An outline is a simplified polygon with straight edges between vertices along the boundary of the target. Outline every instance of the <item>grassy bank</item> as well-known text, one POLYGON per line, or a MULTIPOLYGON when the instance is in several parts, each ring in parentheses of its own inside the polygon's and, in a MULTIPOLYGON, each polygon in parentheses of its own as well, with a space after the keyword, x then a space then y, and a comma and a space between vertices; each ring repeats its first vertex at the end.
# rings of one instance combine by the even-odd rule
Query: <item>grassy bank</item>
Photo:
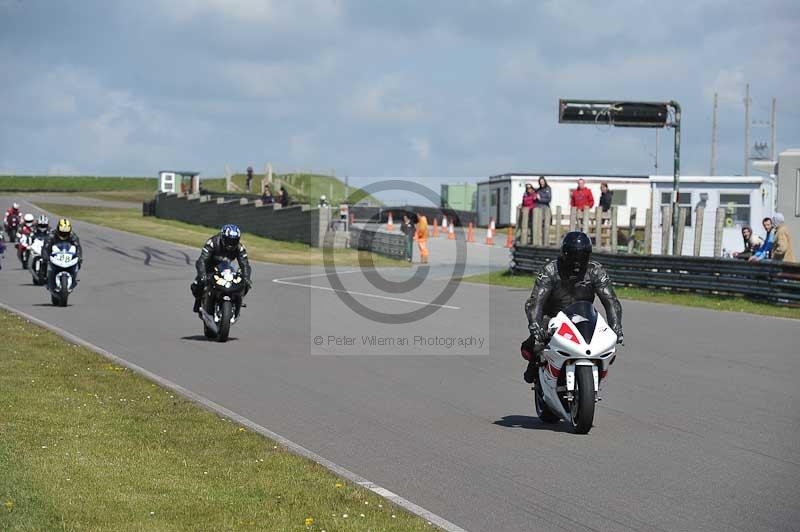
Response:
MULTIPOLYGON (((156 238, 187 245, 200 249, 205 242, 215 230, 207 227, 151 217, 143 217, 140 209, 119 209, 100 207, 88 207, 39 202, 39 207, 57 215, 156 238)), ((323 265, 322 248, 314 248, 302 243, 273 240, 245 233, 243 239, 251 259, 261 261, 282 264, 305 265, 323 265)), ((368 253, 347 249, 338 249, 334 251, 335 262, 337 266, 357 266, 361 256, 368 265, 370 257, 376 266, 388 266, 407 267, 408 263, 368 253)))
MULTIPOLYGON (((626 299, 710 309, 800 319, 800 308, 789 308, 751 301, 740 297, 731 297, 653 290, 641 288, 623 287, 614 287, 620 299, 626 299)), ((505 271, 500 271, 463 278, 464 281, 526 289, 531 289, 533 284, 534 276, 520 275, 513 275, 505 271)))
POLYGON ((0 346, 0 388, 2 395, 0 413, 0 530, 269 530, 294 531, 431 530, 430 526, 372 494, 338 478, 320 466, 289 453, 271 441, 204 410, 95 353, 63 341, 60 337, 1 310, 0 327, 5 337, 0 346))
MULTIPOLYGON (((152 199, 157 191, 158 187, 158 179, 146 177, 111 177, 89 176, 28 176, 6 175, 0 177, 0 192, 48 192, 69 193, 87 197, 109 200, 139 202, 152 199)), ((224 191, 225 185, 225 179, 201 179, 202 186, 215 191, 224 191)))

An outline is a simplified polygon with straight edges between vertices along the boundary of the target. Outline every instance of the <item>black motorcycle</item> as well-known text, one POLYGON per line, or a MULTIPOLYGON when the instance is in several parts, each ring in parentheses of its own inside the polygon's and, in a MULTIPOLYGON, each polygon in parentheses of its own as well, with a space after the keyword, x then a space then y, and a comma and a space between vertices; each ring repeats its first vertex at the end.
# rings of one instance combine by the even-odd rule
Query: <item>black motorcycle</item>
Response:
POLYGON ((226 342, 229 336, 230 326, 239 319, 246 284, 241 274, 232 262, 222 261, 215 266, 204 291, 200 313, 204 326, 205 337, 209 339, 215 339, 219 342, 226 342))

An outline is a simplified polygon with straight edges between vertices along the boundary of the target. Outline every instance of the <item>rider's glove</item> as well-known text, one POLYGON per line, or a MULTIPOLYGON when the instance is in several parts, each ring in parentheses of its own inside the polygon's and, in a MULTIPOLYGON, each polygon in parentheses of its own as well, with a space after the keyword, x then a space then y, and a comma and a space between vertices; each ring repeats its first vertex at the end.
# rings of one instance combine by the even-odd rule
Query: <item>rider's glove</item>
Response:
POLYGON ((545 340, 546 334, 544 330, 539 323, 534 323, 529 325, 529 329, 531 336, 536 344, 543 344, 545 340))
POLYGON ((617 339, 617 343, 622 345, 624 337, 623 332, 623 331, 621 326, 616 326, 618 327, 613 328, 614 331, 618 338, 617 339))
POLYGON ((207 283, 207 275, 205 274, 200 274, 197 279, 197 283, 201 286, 205 286, 207 283))

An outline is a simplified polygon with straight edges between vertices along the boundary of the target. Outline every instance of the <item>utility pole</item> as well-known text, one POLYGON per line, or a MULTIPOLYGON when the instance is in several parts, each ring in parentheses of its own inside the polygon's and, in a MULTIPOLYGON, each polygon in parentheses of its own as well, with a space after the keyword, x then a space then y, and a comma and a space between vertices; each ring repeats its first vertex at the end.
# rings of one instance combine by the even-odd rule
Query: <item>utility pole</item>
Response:
POLYGON ((744 161, 743 176, 748 176, 749 151, 749 130, 750 122, 749 118, 750 104, 750 87, 748 82, 746 85, 746 93, 744 101, 745 107, 745 124, 744 147, 744 161))
POLYGON ((655 175, 658 176, 659 161, 660 149, 660 130, 656 128, 656 137, 655 160, 655 175))
POLYGON ((718 98, 718 94, 714 93, 714 98, 712 120, 712 128, 711 151, 711 156, 710 175, 715 177, 716 173, 716 159, 717 137, 717 118, 718 98))
POLYGON ((770 128, 771 126, 771 159, 774 163, 777 161, 776 140, 776 98, 772 97, 770 128))

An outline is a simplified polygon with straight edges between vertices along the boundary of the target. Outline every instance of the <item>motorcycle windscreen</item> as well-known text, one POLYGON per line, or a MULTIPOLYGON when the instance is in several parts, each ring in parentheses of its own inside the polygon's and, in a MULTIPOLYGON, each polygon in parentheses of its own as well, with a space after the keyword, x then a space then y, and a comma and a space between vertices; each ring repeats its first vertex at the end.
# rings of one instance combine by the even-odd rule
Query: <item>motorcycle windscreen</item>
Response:
POLYGON ((567 316, 581 335, 586 343, 591 343, 594 331, 596 326, 598 315, 597 311, 591 303, 585 301, 581 301, 572 304, 562 310, 567 316))

